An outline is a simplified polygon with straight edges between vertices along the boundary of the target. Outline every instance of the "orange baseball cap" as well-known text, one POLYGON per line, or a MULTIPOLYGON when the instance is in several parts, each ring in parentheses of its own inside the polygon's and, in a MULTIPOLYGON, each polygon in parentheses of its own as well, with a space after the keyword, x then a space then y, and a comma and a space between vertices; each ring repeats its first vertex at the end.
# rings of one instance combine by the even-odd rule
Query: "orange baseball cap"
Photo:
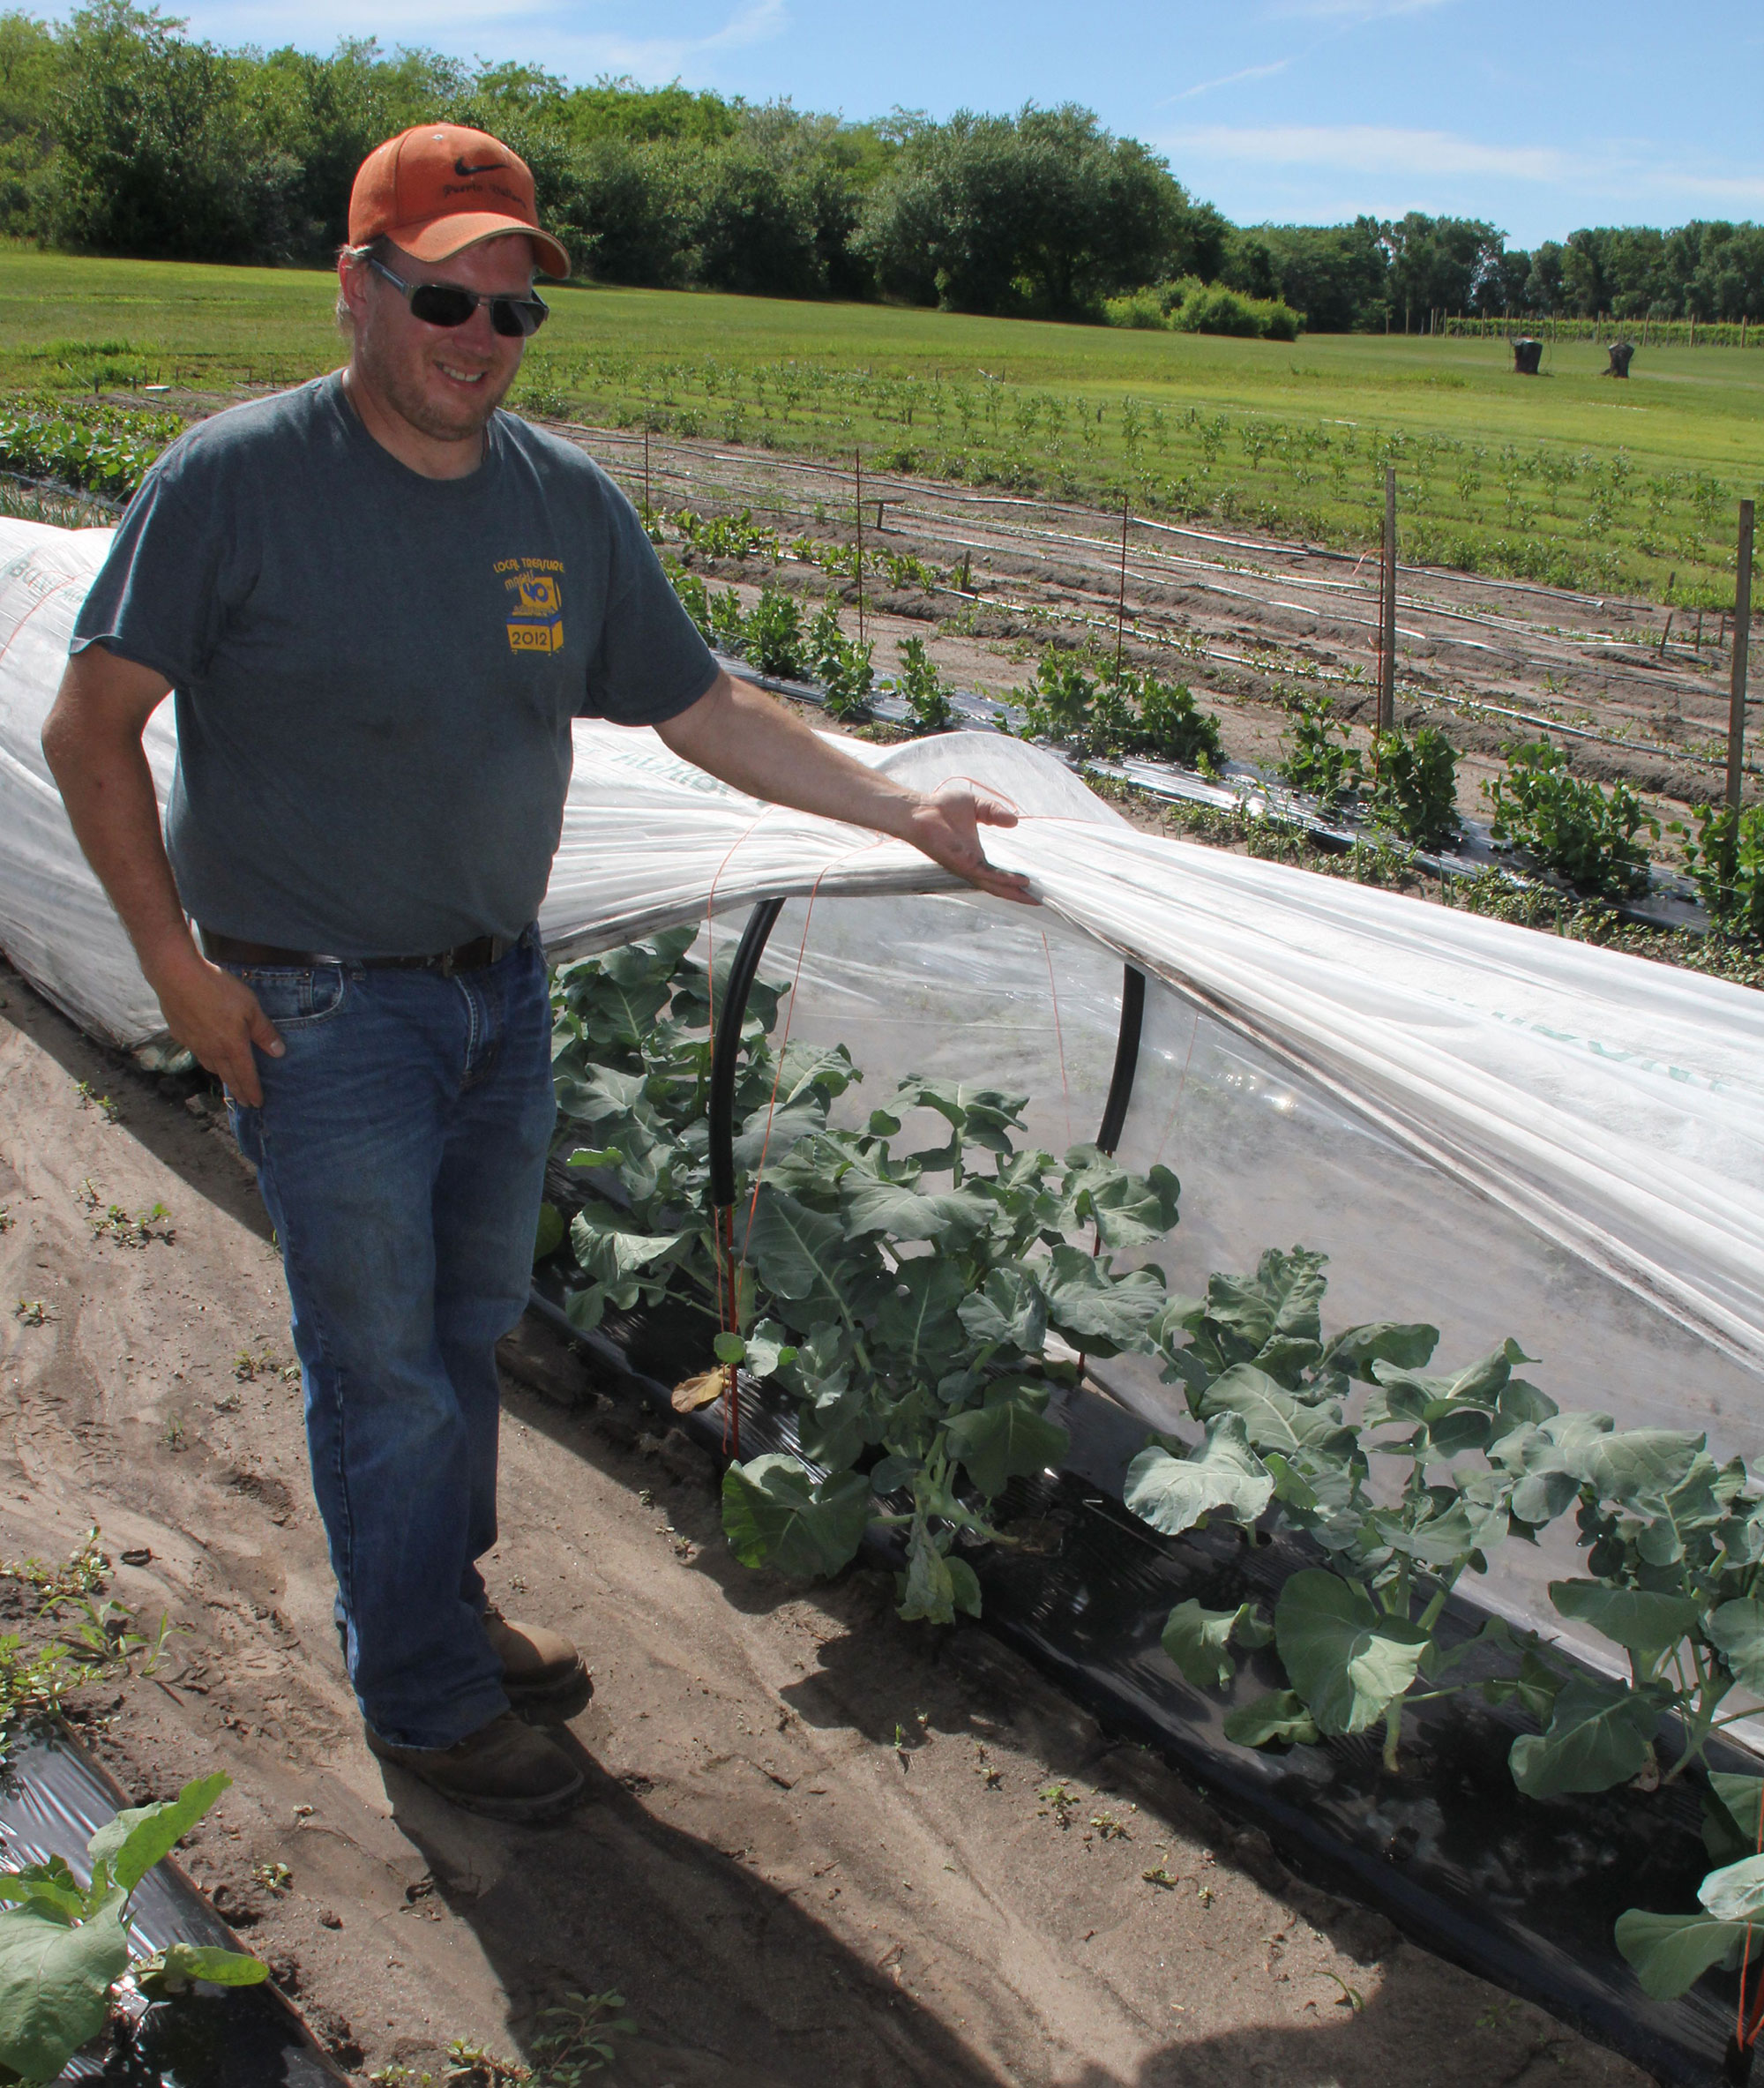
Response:
POLYGON ((474 128, 439 123, 411 128, 377 146, 357 170, 350 198, 348 235, 353 246, 383 235, 422 261, 439 262, 479 242, 516 232, 529 235, 541 272, 562 279, 570 273, 569 254, 559 242, 538 228, 533 178, 526 162, 499 140, 474 128))

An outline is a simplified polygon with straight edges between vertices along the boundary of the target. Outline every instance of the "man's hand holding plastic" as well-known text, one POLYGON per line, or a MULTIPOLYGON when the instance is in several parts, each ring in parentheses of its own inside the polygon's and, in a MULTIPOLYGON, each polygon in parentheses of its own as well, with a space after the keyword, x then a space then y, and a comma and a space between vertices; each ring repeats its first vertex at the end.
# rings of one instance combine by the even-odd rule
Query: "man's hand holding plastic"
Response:
POLYGON ((994 896, 1028 904, 1037 904, 1025 876, 995 868, 987 859, 979 833, 983 826, 1007 828, 1017 824, 1016 812, 990 791, 952 782, 930 794, 908 789, 846 754, 771 698, 724 675, 693 707, 655 729, 672 752, 752 797, 886 833, 907 842, 955 875, 994 896))

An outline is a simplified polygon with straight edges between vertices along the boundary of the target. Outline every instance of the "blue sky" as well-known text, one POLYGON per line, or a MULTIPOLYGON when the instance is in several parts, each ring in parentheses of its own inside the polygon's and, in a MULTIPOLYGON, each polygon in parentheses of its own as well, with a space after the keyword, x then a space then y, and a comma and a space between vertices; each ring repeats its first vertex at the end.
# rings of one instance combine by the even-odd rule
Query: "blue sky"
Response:
POLYGON ((419 42, 463 56, 536 60, 574 81, 617 71, 866 117, 901 106, 944 116, 962 106, 995 111, 1071 98, 1162 152, 1185 185, 1237 221, 1326 221, 1412 208, 1489 218, 1525 246, 1588 223, 1676 223, 1693 216, 1764 219, 1764 6, 1753 0, 1092 0, 1085 6, 1028 0, 199 0, 189 8, 191 31, 223 42, 293 43, 323 51, 342 34, 377 34, 385 43, 419 42))

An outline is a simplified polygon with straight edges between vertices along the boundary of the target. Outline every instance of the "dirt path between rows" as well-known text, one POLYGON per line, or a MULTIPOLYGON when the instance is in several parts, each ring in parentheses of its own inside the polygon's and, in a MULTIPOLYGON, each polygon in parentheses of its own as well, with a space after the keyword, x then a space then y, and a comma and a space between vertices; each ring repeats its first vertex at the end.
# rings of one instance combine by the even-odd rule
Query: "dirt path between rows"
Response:
POLYGON ((212 1114, 87 1042, 9 971, 0 973, 0 1555, 67 1556, 94 1522, 119 1562, 114 1592, 152 1629, 165 1611, 181 1629, 160 1673, 87 1694, 84 1731, 138 1802, 220 1765, 235 1785, 186 1847, 187 1865, 358 2078, 395 2062, 439 2076, 452 2036, 512 2054, 529 2048, 542 2009, 571 1993, 620 1989, 636 2024, 605 2079, 633 2088, 919 2088, 920 2084, 1355 2088, 1640 2084, 1633 2067, 1401 1940, 1383 1920, 1290 1878, 1259 1835, 1239 1836, 1160 1761, 1117 1743, 977 1628, 938 1635, 896 1622, 886 1576, 858 1570, 811 1591, 736 1567, 721 1540, 711 1468, 677 1436, 658 1443, 528 1329, 506 1385, 502 1542, 488 1571, 507 1609, 577 1634, 596 1673, 596 1698, 571 1730, 590 1774, 590 1801, 555 1828, 515 1830, 462 1815, 367 1755, 339 1664, 322 1535, 310 1499, 280 1274, 251 1181, 212 1114), (174 1238, 133 1247, 93 1227, 114 1203, 135 1216, 166 1205, 174 1238), (280 1863, 291 1881, 278 1891, 252 1875, 280 1863))
MULTIPOLYGON (((871 581, 878 672, 892 671, 897 639, 938 626, 932 656, 963 688, 998 697, 1029 677, 1025 665, 1049 638, 1113 648, 1120 608, 1133 664, 1189 682, 1218 718, 1231 760, 1274 760, 1292 699, 1329 694, 1341 715, 1364 728, 1373 721, 1378 558, 1283 543, 1258 531, 1133 519, 1123 543, 1121 512, 866 471, 866 550, 874 558, 919 557, 947 576, 935 589, 871 581)), ((1445 730, 1461 754, 1460 810, 1486 818, 1479 784, 1504 767, 1504 746, 1548 732, 1583 775, 1632 783, 1670 819, 1722 789, 1730 657, 1725 620, 1447 569, 1401 566, 1397 601, 1397 720, 1409 728, 1429 722, 1445 730)), ((559 426, 659 513, 751 512, 789 544, 799 533, 849 544, 855 535, 851 475, 796 459, 696 441, 654 442, 646 478, 640 437, 613 430, 559 426)), ((755 559, 694 561, 726 580, 770 577, 816 595, 827 584, 813 567, 755 559)), ((1757 790, 1754 749, 1746 793, 1757 790)))

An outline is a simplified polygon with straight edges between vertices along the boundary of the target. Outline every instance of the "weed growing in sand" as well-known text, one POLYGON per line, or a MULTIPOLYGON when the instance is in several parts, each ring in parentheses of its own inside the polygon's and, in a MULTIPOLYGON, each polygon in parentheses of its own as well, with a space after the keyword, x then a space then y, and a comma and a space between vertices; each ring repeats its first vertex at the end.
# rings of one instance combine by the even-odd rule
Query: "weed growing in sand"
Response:
POLYGON ((634 2033, 638 2024, 624 2012, 625 2003, 622 1994, 610 1990, 595 1995, 570 1992, 564 2002, 542 2011, 541 2020, 555 2024, 533 2039, 533 2054, 539 2064, 534 2077, 536 2088, 575 2088, 589 2074, 602 2070, 615 2057, 612 2037, 634 2033))
POLYGON ((139 1217, 131 1214, 124 1206, 112 1202, 99 1211, 95 1192, 89 1201, 87 1222, 94 1239, 107 1239, 123 1247, 143 1248, 156 1241, 170 1246, 176 1239, 167 1205, 158 1202, 139 1217))
POLYGON ((1072 1822, 1072 1816, 1079 1803, 1077 1797, 1063 1782, 1052 1782, 1042 1788, 1037 1794, 1042 1802, 1044 1813, 1050 1812, 1062 1830, 1068 1829, 1072 1822))
POLYGON ((7 1727, 26 1718, 60 1714, 65 1693, 83 1684, 127 1674, 137 1654, 146 1653, 138 1673, 151 1677, 164 1661, 170 1636, 184 1629, 163 1613, 152 1638, 135 1629, 130 1609, 102 1593, 109 1569, 94 1525, 79 1548, 58 1566, 34 1558, 0 1561, 0 1577, 21 1582, 38 1595, 38 1617, 54 1620, 61 1628, 49 1642, 28 1647, 19 1634, 0 1637, 0 1743, 7 1727))
POLYGON ((20 1560, 0 1560, 0 1578, 15 1579, 34 1589, 47 1607, 62 1600, 90 1594, 101 1587, 108 1573, 108 1563, 101 1546, 99 1528, 93 1524, 78 1550, 59 1566, 32 1557, 20 1560))
POLYGON ((119 1107, 113 1098, 95 1091, 89 1082, 83 1080, 76 1082, 76 1092, 83 1108, 95 1108, 102 1113, 108 1122, 116 1123, 119 1115, 119 1107))
POLYGON ((463 2039, 453 2039, 448 2046, 449 2066, 440 2078, 447 2088, 523 2088, 535 2080, 532 2070, 520 2062, 501 2058, 463 2039))

